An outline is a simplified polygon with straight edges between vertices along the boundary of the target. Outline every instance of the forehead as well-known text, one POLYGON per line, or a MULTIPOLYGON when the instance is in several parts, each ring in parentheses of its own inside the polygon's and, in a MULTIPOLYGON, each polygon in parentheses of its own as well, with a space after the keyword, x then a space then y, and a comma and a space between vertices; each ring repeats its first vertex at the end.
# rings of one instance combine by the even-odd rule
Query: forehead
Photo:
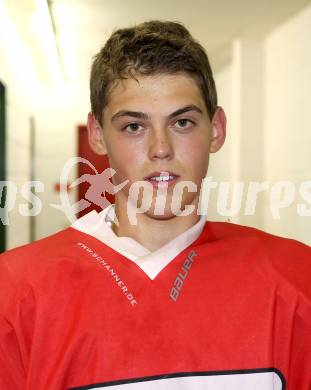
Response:
POLYGON ((155 113, 159 110, 164 114, 182 106, 193 104, 198 106, 207 114, 203 96, 196 79, 184 73, 176 74, 161 74, 144 76, 135 74, 135 78, 130 77, 126 79, 118 80, 110 92, 108 99, 108 103, 104 110, 109 114, 111 114, 120 109, 138 109, 138 107, 142 110, 155 113))

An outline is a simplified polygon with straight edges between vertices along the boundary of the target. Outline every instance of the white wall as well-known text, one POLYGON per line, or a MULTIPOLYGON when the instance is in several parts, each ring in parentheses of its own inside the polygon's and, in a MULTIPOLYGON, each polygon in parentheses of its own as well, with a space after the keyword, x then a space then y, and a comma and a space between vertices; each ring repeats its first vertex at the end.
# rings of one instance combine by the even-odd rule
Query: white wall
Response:
POLYGON ((8 203, 11 205, 9 215, 9 224, 7 227, 7 241, 8 247, 11 247, 27 243, 29 239, 29 219, 20 215, 18 208, 18 204, 25 203, 20 194, 22 184, 30 178, 30 151, 29 147, 30 135, 30 117, 34 111, 38 95, 39 85, 26 49, 21 42, 0 1, 0 79, 6 88, 6 138, 7 160, 7 180, 12 182, 11 186, 8 190, 8 203), (14 186, 17 186, 17 196, 15 199, 15 193, 14 186), (10 35, 10 40, 6 39, 10 35), (30 91, 31 99, 28 93, 30 91))
POLYGON ((247 216, 244 212, 247 202, 248 187, 250 182, 261 182, 263 166, 263 151, 264 147, 263 138, 263 45, 261 39, 237 38, 232 43, 232 49, 231 62, 215 74, 216 83, 218 91, 219 101, 227 114, 227 139, 223 148, 214 156, 209 172, 218 181, 217 187, 214 191, 213 207, 209 219, 218 220, 229 220, 233 222, 257 227, 261 225, 262 214, 259 201, 255 212, 247 216))
MULTIPOLYGON (((2 2, 0 3, 0 81, 6 86, 6 117, 7 180, 11 182, 8 194, 8 204, 12 204, 12 208, 9 212, 9 223, 7 227, 7 248, 15 247, 29 242, 30 236, 30 218, 35 218, 36 232, 35 238, 41 238, 62 229, 70 223, 62 213, 50 207, 50 203, 59 203, 59 196, 54 191, 54 184, 59 182, 59 178, 62 167, 68 158, 76 154, 76 116, 74 110, 77 107, 70 103, 77 101, 72 91, 66 89, 65 84, 59 83, 55 85, 52 75, 48 77, 40 77, 23 39, 16 29, 2 2), (30 178, 30 117, 34 119, 36 136, 35 145, 36 150, 34 167, 35 179, 42 182, 44 186, 44 192, 35 194, 41 199, 42 210, 37 217, 21 216, 20 206, 29 204, 21 194, 22 187, 30 178), (17 188, 17 195, 15 199, 14 187, 17 188)), ((75 193, 73 192, 70 197, 73 202, 75 193)), ((71 174, 72 179, 75 175, 74 170, 71 174)))
POLYGON ((311 210, 311 188, 309 192, 309 203, 303 200, 298 190, 302 182, 311 180, 311 118, 310 114, 311 106, 311 48, 310 44, 311 30, 311 5, 274 31, 265 39, 265 67, 266 71, 265 80, 265 155, 265 165, 264 170, 266 179, 271 181, 286 180, 295 184, 295 197, 292 205, 280 211, 281 219, 274 219, 266 208, 264 228, 277 234, 293 237, 311 244, 311 216, 299 216, 297 212, 297 203, 305 203, 311 210))
MULTIPOLYGON (((254 215, 245 215, 246 195, 244 191, 240 213, 229 219, 235 222, 257 227, 278 235, 290 237, 311 244, 311 161, 311 118, 309 114, 311 106, 311 55, 309 38, 311 34, 311 5, 280 26, 276 27, 270 34, 263 38, 237 38, 233 41, 231 63, 215 75, 220 104, 229 107, 228 130, 229 136, 227 142, 231 144, 218 156, 213 159, 209 173, 219 178, 225 177, 248 184, 251 180, 267 184, 267 189, 259 193, 254 215), (277 219, 278 210, 271 201, 273 194, 277 196, 278 184, 282 190, 279 195, 279 203, 283 202, 284 207, 278 211, 281 218, 277 219), (296 207, 303 203, 310 216, 299 216, 296 207), (306 182, 304 199, 299 191, 302 182, 306 182), (287 181, 283 186, 279 181, 287 181)), ((211 211, 211 219, 225 219, 218 216, 214 206, 211 211)), ((230 193, 229 202, 233 199, 230 193)))

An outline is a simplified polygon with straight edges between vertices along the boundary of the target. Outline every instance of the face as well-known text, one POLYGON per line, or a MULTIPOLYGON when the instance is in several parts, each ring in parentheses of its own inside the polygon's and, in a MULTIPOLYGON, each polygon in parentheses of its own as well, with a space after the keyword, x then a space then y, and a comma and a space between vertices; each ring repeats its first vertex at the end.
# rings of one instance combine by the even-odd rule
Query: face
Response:
POLYGON ((116 170, 113 180, 116 185, 128 180, 128 184, 116 195, 116 203, 122 207, 126 207, 130 186, 137 181, 143 181, 152 184, 152 205, 146 214, 153 218, 171 218, 174 214, 171 209, 174 188, 179 183, 186 181, 194 183, 192 191, 195 185, 198 191, 190 192, 186 188, 182 191, 180 210, 184 209, 186 205, 198 205, 202 180, 206 176, 210 153, 216 152, 223 144, 225 137, 225 116, 222 109, 218 108, 213 118, 209 118, 201 92, 195 80, 186 74, 161 74, 149 76, 135 76, 136 80, 132 78, 122 80, 112 89, 107 106, 103 109, 103 122, 102 127, 91 113, 88 120, 89 139, 92 147, 98 153, 107 153, 109 158, 110 166, 116 170), (156 197, 160 198, 164 193, 166 200, 163 215, 155 215, 155 205, 156 197))

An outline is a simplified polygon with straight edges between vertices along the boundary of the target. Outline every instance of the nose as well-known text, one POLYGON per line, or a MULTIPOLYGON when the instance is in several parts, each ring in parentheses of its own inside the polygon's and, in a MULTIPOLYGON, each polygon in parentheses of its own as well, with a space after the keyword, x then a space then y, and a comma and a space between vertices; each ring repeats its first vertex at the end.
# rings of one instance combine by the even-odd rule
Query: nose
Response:
POLYGON ((162 129, 154 129, 150 132, 149 141, 149 158, 152 160, 169 160, 173 158, 174 154, 174 150, 169 132, 169 130, 160 128, 162 129))

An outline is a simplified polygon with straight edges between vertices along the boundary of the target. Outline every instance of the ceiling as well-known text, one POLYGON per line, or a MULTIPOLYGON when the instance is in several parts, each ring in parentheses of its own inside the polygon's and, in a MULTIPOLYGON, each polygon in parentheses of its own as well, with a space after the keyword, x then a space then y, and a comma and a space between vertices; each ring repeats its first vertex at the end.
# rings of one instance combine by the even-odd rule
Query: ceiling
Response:
POLYGON ((51 0, 51 8, 55 23, 56 31, 61 53, 68 78, 80 79, 81 75, 87 78, 90 64, 90 60, 104 43, 114 29, 153 19, 181 21, 206 48, 210 54, 212 61, 217 63, 222 51, 229 46, 233 38, 239 36, 264 34, 299 10, 310 1, 304 0, 220 0, 216 1, 202 0, 130 0, 91 0, 87 1, 77 0, 51 0))
POLYGON ((92 58, 104 43, 114 29, 153 19, 181 21, 204 46, 208 51, 214 69, 221 66, 228 56, 230 44, 235 37, 248 36, 259 36, 263 35, 310 3, 310 0, 220 0, 216 1, 206 0, 130 0, 91 0, 87 1, 77 0, 0 0, 4 1, 7 11, 21 38, 26 44, 29 54, 36 69, 42 80, 48 80, 51 74, 58 66, 67 84, 73 86, 76 91, 87 93, 90 66, 92 58), (43 34, 43 30, 50 23, 52 33, 48 35, 43 34), (53 25, 49 16, 49 11, 52 17, 53 25), (52 46, 47 46, 49 40, 52 46))

